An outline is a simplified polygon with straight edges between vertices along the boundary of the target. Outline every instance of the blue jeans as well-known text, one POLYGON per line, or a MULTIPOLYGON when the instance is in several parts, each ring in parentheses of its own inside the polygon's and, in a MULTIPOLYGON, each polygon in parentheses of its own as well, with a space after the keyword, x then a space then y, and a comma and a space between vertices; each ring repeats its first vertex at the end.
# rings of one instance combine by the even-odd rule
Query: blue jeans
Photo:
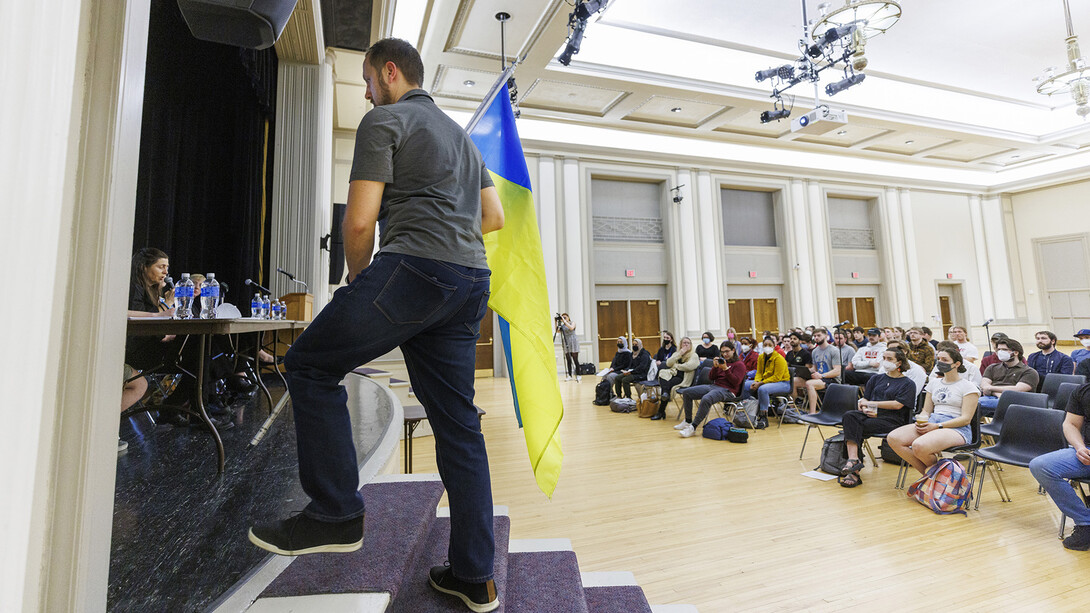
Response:
POLYGON ((1090 525, 1090 510, 1066 479, 1075 478, 1090 478, 1090 467, 1081 463, 1077 458, 1075 448, 1068 448, 1048 453, 1034 458, 1029 464, 1029 470, 1046 491, 1060 510, 1080 526, 1090 525))
MULTIPOLYGON (((762 384, 758 389, 756 394, 759 402, 759 414, 765 414, 769 411, 770 401, 769 396, 772 394, 787 393, 791 392, 791 381, 781 381, 762 384)), ((753 393, 750 387, 754 381, 747 379, 742 390, 742 399, 753 397, 753 393)))
POLYGON ((978 401, 980 407, 993 410, 990 412, 994 413, 994 409, 997 407, 999 400, 999 396, 981 395, 978 401))
POLYGON ((286 375, 294 409, 301 486, 311 499, 303 514, 321 521, 342 521, 364 515, 364 501, 359 491, 357 458, 342 379, 352 370, 400 346, 414 390, 424 408, 434 432, 438 470, 448 493, 451 515, 451 533, 448 556, 454 576, 464 581, 478 583, 492 578, 494 554, 493 507, 486 448, 474 402, 474 363, 479 327, 487 306, 490 272, 402 254, 381 254, 347 286, 337 290, 330 302, 299 337, 285 356, 286 375))

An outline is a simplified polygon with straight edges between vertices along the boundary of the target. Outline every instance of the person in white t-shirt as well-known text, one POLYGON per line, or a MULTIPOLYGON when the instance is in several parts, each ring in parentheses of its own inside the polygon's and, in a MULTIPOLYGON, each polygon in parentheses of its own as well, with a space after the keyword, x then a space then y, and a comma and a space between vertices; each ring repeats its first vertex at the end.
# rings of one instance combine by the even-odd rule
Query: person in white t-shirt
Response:
MULTIPOLYGON (((965 371, 958 374, 962 379, 967 380, 976 385, 979 390, 981 388, 983 379, 982 374, 979 368, 976 364, 967 361, 963 364, 965 371)), ((944 348, 957 350, 957 345, 952 341, 940 341, 936 348, 936 352, 944 348)), ((929 378, 942 378, 943 374, 939 372, 937 364, 929 374, 929 378)))
POLYGON ((949 329, 950 340, 954 342, 958 347, 958 349, 965 361, 970 362, 975 364, 979 359, 980 356, 978 348, 969 341, 966 328, 959 326, 954 326, 949 329))
POLYGON ((887 440, 894 451, 923 475, 938 459, 938 454, 945 449, 966 444, 971 441, 971 422, 975 417, 980 391, 975 385, 959 376, 964 369, 962 356, 956 349, 946 348, 936 352, 936 366, 943 375, 942 379, 931 379, 928 384, 924 406, 915 423, 900 427, 889 434, 887 440))

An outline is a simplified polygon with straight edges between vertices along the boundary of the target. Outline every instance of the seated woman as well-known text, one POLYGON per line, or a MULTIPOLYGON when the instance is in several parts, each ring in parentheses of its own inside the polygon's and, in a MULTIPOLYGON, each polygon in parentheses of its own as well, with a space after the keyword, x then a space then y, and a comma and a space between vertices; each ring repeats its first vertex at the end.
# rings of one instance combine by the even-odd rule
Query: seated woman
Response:
POLYGON ((922 474, 937 461, 938 454, 946 448, 968 444, 971 440, 971 421, 975 417, 980 391, 975 385, 959 376, 965 369, 962 356, 958 350, 947 347, 936 352, 936 367, 944 376, 940 379, 931 379, 926 388, 927 392, 923 409, 917 417, 917 422, 896 429, 887 436, 887 440, 894 451, 922 474))
POLYGON ((658 350, 653 358, 657 365, 658 369, 662 369, 667 368, 666 361, 677 352, 678 348, 672 333, 668 331, 663 331, 662 336, 662 342, 658 350))
POLYGON ((678 351, 666 360, 666 368, 659 371, 660 387, 660 402, 658 412, 650 418, 654 420, 660 420, 665 418, 666 406, 669 400, 671 391, 676 387, 686 388, 692 385, 695 373, 700 363, 699 359, 693 348, 691 338, 683 337, 678 351))
POLYGON ((911 363, 901 347, 890 347, 884 352, 879 374, 869 379, 864 392, 864 397, 858 401, 858 409, 846 412, 842 421, 848 459, 842 470, 840 484, 844 487, 856 487, 862 483, 858 472, 864 465, 859 456, 859 448, 866 437, 881 434, 886 434, 908 423, 911 413, 915 406, 916 392, 915 384, 905 375, 911 363))
POLYGON ((909 359, 908 369, 904 371, 905 376, 911 380, 915 385, 917 395, 922 394, 926 385, 928 378, 927 372, 917 363, 911 359, 908 344, 904 341, 892 341, 887 344, 887 349, 900 349, 909 359))
POLYGON ((720 344, 720 357, 716 358, 710 373, 711 384, 691 387, 682 392, 685 421, 675 426, 682 437, 691 437, 706 417, 712 405, 736 399, 741 393, 741 386, 745 379, 745 366, 736 353, 733 341, 727 340, 720 344), (700 399, 700 403, 695 419, 692 413, 692 403, 694 399, 700 399))
MULTIPOLYGON (((960 378, 970 381, 980 389, 983 381, 982 374, 977 365, 967 360, 963 365, 966 371, 959 373, 960 378)), ((936 352, 946 349, 958 350, 958 346, 953 341, 939 341, 936 347, 936 352)), ((931 378, 942 378, 944 374, 940 373, 936 365, 929 374, 931 378)))
POLYGON ((736 355, 744 362, 747 373, 752 374, 756 371, 759 354, 759 347, 757 342, 751 337, 746 336, 741 338, 738 342, 736 355))
POLYGON ((705 331, 702 336, 702 343, 696 347, 695 351, 698 357, 702 360, 714 360, 719 354, 719 349, 713 344, 715 339, 714 335, 709 331, 705 331))
POLYGON ((617 340, 617 351, 609 367, 603 376, 603 380, 607 381, 611 388, 612 388, 616 379, 620 376, 621 372, 631 367, 633 354, 628 345, 627 337, 620 336, 617 340))
POLYGON ((742 392, 743 400, 757 394, 759 405, 758 415, 766 415, 769 408, 771 394, 786 394, 791 392, 791 377, 786 359, 777 351, 775 340, 771 337, 766 337, 762 345, 761 354, 758 359, 756 373, 752 382, 747 380, 742 392))
MULTIPOLYGON (((166 280, 169 270, 169 259, 167 254, 156 248, 143 248, 134 254, 131 262, 130 291, 128 310, 128 317, 152 317, 173 315, 173 310, 166 301, 167 291, 166 280)), ((128 337, 126 347, 126 363, 131 364, 139 370, 150 368, 162 363, 164 356, 174 347, 163 345, 174 340, 174 335, 160 338, 150 337, 128 337)))
POLYGON ((637 337, 633 342, 633 355, 630 368, 620 370, 620 376, 615 379, 614 386, 615 395, 624 398, 631 398, 631 383, 645 381, 651 365, 651 357, 648 351, 644 348, 641 340, 637 337))

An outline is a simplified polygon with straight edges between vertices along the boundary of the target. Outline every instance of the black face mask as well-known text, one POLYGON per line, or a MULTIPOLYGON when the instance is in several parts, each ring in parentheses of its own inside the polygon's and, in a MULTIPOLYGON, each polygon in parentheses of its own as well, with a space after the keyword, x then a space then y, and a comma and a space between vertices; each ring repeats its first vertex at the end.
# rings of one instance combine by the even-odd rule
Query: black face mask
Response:
POLYGON ((949 363, 941 362, 936 362, 936 367, 939 373, 945 374, 949 372, 953 369, 953 365, 949 363))
POLYGON ((617 344, 618 348, 619 348, 623 349, 625 345, 623 344, 625 343, 618 342, 617 344))

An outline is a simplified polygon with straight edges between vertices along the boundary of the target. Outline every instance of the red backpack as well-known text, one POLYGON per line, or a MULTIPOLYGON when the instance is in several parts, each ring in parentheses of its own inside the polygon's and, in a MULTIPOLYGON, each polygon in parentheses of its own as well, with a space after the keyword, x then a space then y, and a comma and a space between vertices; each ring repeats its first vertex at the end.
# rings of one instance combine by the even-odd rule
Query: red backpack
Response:
POLYGON ((913 498, 936 513, 941 514, 961 513, 965 516, 971 493, 971 482, 962 464, 954 459, 945 458, 932 465, 922 477, 908 488, 907 495, 913 498))

